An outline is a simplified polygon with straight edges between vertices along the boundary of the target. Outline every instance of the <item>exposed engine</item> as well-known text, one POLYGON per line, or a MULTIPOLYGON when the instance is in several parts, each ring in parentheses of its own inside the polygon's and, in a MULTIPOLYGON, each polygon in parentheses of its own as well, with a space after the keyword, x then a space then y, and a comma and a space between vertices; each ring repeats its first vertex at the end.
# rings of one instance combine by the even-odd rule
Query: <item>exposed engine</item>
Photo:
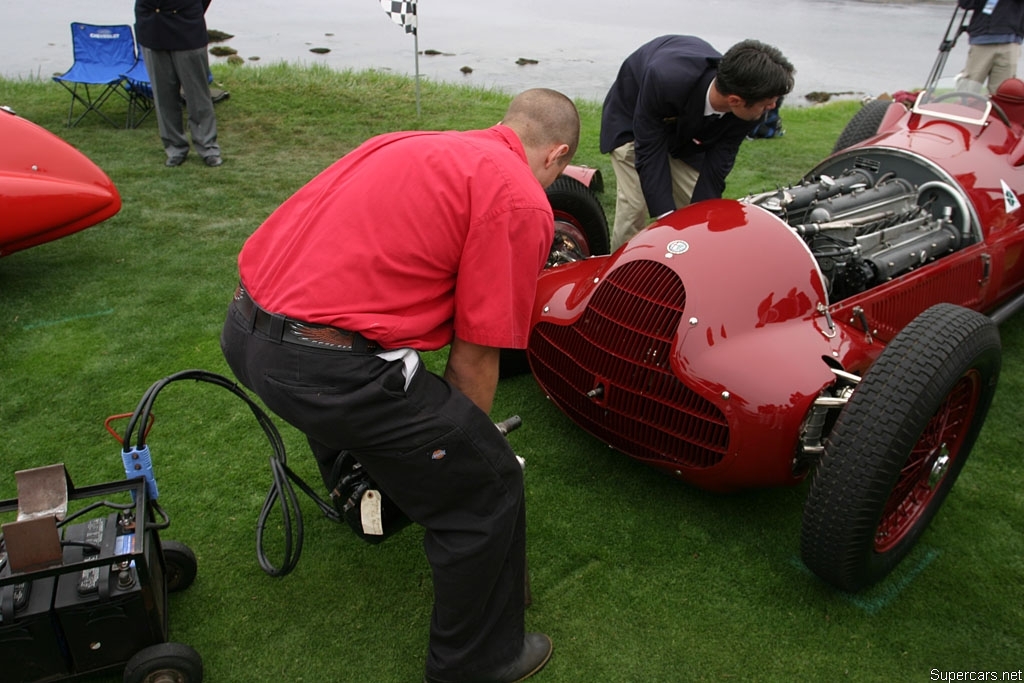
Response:
POLYGON ((883 283, 960 249, 975 240, 966 204, 961 192, 944 180, 927 178, 919 185, 891 171, 883 172, 876 166, 867 168, 854 166, 834 176, 823 173, 794 186, 747 197, 743 201, 767 210, 786 222, 806 243, 816 259, 828 285, 831 300, 835 302, 883 283))

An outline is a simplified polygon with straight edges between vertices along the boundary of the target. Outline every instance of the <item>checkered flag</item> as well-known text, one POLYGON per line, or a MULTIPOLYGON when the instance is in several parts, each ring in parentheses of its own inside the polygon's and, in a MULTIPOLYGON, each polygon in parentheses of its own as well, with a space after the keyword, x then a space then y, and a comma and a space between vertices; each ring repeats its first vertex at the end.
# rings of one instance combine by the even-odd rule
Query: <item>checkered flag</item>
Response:
POLYGON ((382 8, 390 17, 394 23, 404 27, 407 33, 417 34, 417 27, 416 0, 380 0, 380 4, 382 8))

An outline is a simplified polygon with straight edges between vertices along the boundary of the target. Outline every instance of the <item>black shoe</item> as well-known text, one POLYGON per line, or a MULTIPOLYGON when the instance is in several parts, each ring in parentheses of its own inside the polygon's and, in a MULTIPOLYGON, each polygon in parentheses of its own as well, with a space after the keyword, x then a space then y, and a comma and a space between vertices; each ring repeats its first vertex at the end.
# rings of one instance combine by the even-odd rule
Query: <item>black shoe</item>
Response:
POLYGON ((180 155, 178 156, 168 157, 165 163, 166 167, 176 167, 182 165, 186 159, 186 155, 180 155))
POLYGON ((211 167, 216 167, 222 165, 223 162, 221 157, 218 154, 213 156, 209 156, 204 158, 204 162, 206 166, 211 167))
MULTIPOLYGON (((472 683, 515 683, 525 680, 541 670, 551 657, 553 646, 549 637, 542 633, 533 632, 525 635, 523 648, 518 657, 510 663, 491 672, 471 679, 472 683)), ((424 683, 455 683, 424 676, 424 683)))

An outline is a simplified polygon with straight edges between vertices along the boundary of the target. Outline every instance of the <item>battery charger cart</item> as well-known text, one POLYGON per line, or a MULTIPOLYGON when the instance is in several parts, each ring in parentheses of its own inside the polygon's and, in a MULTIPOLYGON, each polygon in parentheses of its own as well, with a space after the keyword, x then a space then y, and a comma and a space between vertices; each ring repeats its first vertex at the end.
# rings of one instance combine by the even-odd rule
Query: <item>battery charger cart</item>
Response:
MULTIPOLYGON (((347 524, 360 538, 376 544, 410 524, 350 454, 339 455, 329 502, 288 467, 283 439, 268 414, 235 383, 216 373, 193 369, 177 372, 152 384, 132 414, 110 416, 105 427, 119 442, 127 480, 75 489, 63 464, 16 472, 19 498, 0 502, 0 522, 17 511, 17 521, 4 523, 0 546, 0 679, 5 683, 39 683, 57 681, 124 667, 124 683, 202 683, 203 663, 197 652, 187 645, 168 642, 167 593, 189 587, 197 575, 196 555, 184 544, 160 540, 158 532, 169 527, 169 519, 157 502, 158 494, 147 436, 153 420, 152 407, 160 391, 174 382, 189 380, 221 386, 246 402, 269 441, 272 482, 257 521, 256 547, 258 563, 267 575, 278 577, 288 574, 297 564, 303 547, 303 519, 293 484, 310 497, 328 520, 347 524), (274 509, 280 509, 284 560, 276 565, 265 553, 264 534, 274 509), (130 417, 122 439, 110 424, 112 420, 130 417)), ((515 415, 494 425, 505 436, 523 422, 515 415)), ((524 586, 527 604, 531 601, 528 577, 524 586)))
POLYGON ((147 480, 142 477, 75 489, 63 464, 16 472, 18 499, 0 501, 0 520, 17 513, 17 520, 4 523, 0 559, 0 669, 4 681, 29 683, 64 680, 124 668, 124 683, 199 683, 204 675, 201 657, 188 645, 168 642, 168 593, 189 587, 197 573, 196 557, 185 544, 161 541, 158 532, 168 527, 169 520, 148 490, 147 480))

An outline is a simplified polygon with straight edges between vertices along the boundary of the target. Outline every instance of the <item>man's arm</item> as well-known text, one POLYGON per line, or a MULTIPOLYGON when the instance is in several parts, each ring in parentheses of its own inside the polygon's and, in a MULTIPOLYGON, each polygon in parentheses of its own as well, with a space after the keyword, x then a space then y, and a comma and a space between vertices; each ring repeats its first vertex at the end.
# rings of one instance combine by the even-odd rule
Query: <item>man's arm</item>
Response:
POLYGON ((640 84, 633 124, 636 157, 635 164, 650 216, 656 217, 676 209, 670 165, 670 146, 688 143, 694 128, 702 118, 706 87, 701 84, 708 68, 707 60, 678 59, 673 51, 664 51, 651 60, 640 84), (681 133, 686 139, 676 140, 681 133))
MULTIPOLYGON (((641 83, 634 115, 633 124, 635 151, 635 165, 650 216, 657 216, 676 209, 672 192, 672 182, 669 161, 669 128, 664 119, 680 115, 670 104, 670 97, 667 93, 668 85, 664 81, 667 76, 652 69, 645 76, 641 83)), ((674 92, 682 92, 685 84, 673 83, 674 92)))
POLYGON ((698 202, 706 199, 719 198, 723 195, 726 185, 726 179, 733 167, 741 144, 745 136, 744 128, 740 128, 738 132, 720 140, 707 149, 703 162, 699 169, 699 175, 692 194, 691 202, 698 202))
POLYGON ((483 346, 464 341, 457 337, 452 341, 444 378, 465 394, 486 413, 490 413, 497 386, 499 373, 500 349, 495 347, 483 346))

